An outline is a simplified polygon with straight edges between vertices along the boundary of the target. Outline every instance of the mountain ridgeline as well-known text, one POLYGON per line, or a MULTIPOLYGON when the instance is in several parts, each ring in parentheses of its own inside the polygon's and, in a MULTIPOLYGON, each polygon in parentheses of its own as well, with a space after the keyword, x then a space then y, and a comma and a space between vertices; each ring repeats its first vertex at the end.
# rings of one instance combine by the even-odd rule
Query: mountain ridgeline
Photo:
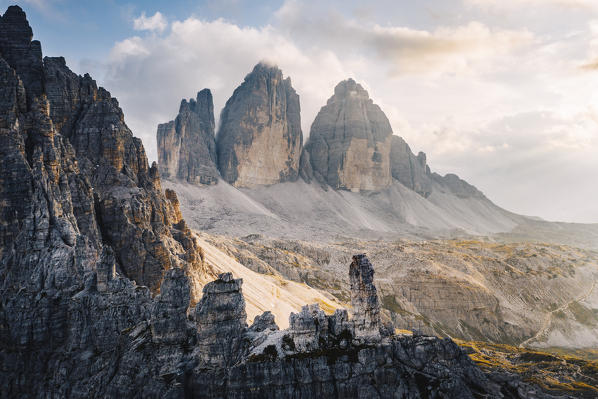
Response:
POLYGON ((197 100, 182 101, 179 113, 175 120, 158 126, 159 167, 163 176, 201 185, 209 185, 218 183, 218 176, 235 187, 250 188, 303 179, 307 183, 315 182, 336 190, 363 191, 379 191, 389 188, 394 180, 424 197, 429 196, 434 186, 433 181, 454 195, 484 197, 477 189, 454 175, 441 176, 431 172, 426 162, 426 155, 421 152, 416 156, 402 138, 394 135, 388 118, 363 87, 352 79, 343 80, 335 87, 334 94, 321 109, 313 122, 308 140, 304 146, 301 128, 299 96, 292 87, 290 78, 283 78, 282 71, 275 66, 259 62, 234 92, 221 112, 219 132, 215 135, 212 98, 209 89, 204 89, 197 94, 197 100))

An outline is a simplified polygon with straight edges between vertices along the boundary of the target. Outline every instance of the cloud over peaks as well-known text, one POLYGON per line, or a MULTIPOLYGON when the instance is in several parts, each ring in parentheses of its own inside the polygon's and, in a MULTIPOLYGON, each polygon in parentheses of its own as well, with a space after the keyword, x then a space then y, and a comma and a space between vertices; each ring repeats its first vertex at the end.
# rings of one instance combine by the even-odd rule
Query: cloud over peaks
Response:
POLYGON ((142 30, 162 32, 167 28, 168 24, 165 18, 160 12, 156 12, 153 16, 149 17, 146 16, 145 12, 141 12, 143 13, 137 18, 133 20, 133 26, 135 30, 144 31, 142 30))

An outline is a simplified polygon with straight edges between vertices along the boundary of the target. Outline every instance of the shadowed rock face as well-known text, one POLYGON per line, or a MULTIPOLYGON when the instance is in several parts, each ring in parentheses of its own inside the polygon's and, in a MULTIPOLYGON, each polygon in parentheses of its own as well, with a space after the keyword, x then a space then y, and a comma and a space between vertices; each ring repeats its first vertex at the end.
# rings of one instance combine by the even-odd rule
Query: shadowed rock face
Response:
POLYGON ((247 327, 246 318, 245 301, 241 289, 242 279, 233 279, 232 273, 224 273, 219 275, 218 279, 205 285, 202 299, 195 307, 195 316, 198 334, 198 349, 197 353, 202 363, 215 367, 223 367, 232 365, 238 362, 241 358, 243 346, 243 335, 247 327))
POLYGON ((310 175, 336 189, 345 189, 354 191, 367 190, 381 190, 391 185, 390 153, 392 130, 388 120, 382 111, 370 98, 366 90, 351 78, 340 83, 336 86, 334 94, 320 111, 312 125, 309 140, 306 145, 304 157, 302 175, 310 175), (309 160, 312 171, 306 169, 309 160))
POLYGON ((161 176, 167 178, 174 178, 181 179, 193 184, 216 184, 219 176, 216 157, 216 147, 214 131, 215 127, 212 95, 209 89, 205 89, 197 93, 197 99, 182 100, 178 115, 174 121, 159 125, 157 133, 159 165, 161 176))
POLYGON ((26 15, 20 7, 16 6, 10 6, 0 20, 0 53, 2 57, 18 74, 24 86, 27 90, 27 95, 30 102, 43 91, 42 72, 42 54, 40 41, 32 40, 33 36, 33 32, 26 19, 26 15))
POLYGON ((381 325, 380 320, 380 307, 376 288, 373 283, 374 269, 365 254, 353 255, 353 261, 350 266, 351 300, 356 335, 360 336, 372 334, 376 336, 381 325))
POLYGON ((111 333, 127 328, 130 321, 143 314, 146 318, 150 289, 133 286, 132 279, 156 292, 166 270, 177 266, 199 271, 203 267, 198 246, 190 232, 185 229, 173 196, 166 198, 162 192, 156 166, 149 167, 141 141, 133 137, 126 125, 118 102, 88 76, 77 76, 67 68, 62 58, 43 58, 37 42, 31 42, 31 29, 21 8, 11 7, 0 19, 1 40, 0 76, 0 264, 0 363, 11 365, 23 385, 15 389, 14 378, 3 374, 0 385, 17 393, 23 386, 37 383, 44 370, 55 370, 48 354, 60 347, 63 353, 98 342, 107 339, 113 348, 118 339, 111 333), (117 295, 114 306, 105 298, 97 303, 97 308, 79 300, 92 291, 106 292, 125 285, 133 288, 117 295), (95 316, 104 318, 105 324, 90 325, 95 316))
POLYGON ((415 191, 422 196, 426 198, 430 195, 432 189, 430 177, 430 169, 426 163, 426 154, 421 152, 416 156, 413 154, 408 144, 400 136, 392 136, 390 157, 392 177, 396 179, 409 188, 415 191))
POLYGON ((248 187, 297 180, 302 144, 299 97, 291 85, 290 78, 283 79, 282 72, 276 67, 260 63, 246 76, 244 81, 234 92, 223 109, 217 139, 219 171, 226 181, 238 187, 248 187))

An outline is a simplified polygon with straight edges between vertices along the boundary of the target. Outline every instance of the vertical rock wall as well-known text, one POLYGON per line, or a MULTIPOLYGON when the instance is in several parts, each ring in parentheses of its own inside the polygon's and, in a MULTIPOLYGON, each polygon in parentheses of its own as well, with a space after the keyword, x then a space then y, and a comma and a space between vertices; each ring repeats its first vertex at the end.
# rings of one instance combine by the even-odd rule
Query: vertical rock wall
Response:
POLYGON ((195 184, 217 184, 219 173, 217 167, 214 114, 212 94, 208 88, 197 93, 196 99, 184 100, 180 103, 179 113, 174 121, 159 125, 157 133, 159 164, 161 175, 166 178, 176 178, 195 184))
POLYGON ((424 197, 428 197, 431 193, 432 187, 430 175, 430 169, 426 163, 426 153, 420 152, 416 157, 412 152, 408 144, 400 136, 392 136, 390 160, 391 160, 391 169, 392 177, 396 179, 404 185, 424 197))
POLYGON ((353 308, 353 321, 355 325, 355 333, 357 337, 366 337, 379 335, 380 321, 380 307, 376 288, 373 282, 374 270, 371 264, 365 254, 353 255, 353 260, 350 266, 351 304, 353 308))
POLYGON ((310 175, 336 189, 345 189, 354 191, 367 190, 375 191, 383 189, 391 185, 390 153, 392 130, 388 120, 380 108, 372 102, 366 90, 352 79, 348 79, 339 83, 335 88, 334 94, 320 111, 312 125, 309 139, 306 145, 304 158, 309 161, 311 172, 304 167, 302 174, 310 175))
POLYGON ((276 67, 260 63, 246 76, 244 81, 234 92, 222 111, 217 141, 219 170, 224 180, 238 187, 250 187, 296 180, 298 176, 300 155, 302 150, 302 133, 301 129, 299 97, 291 85, 290 78, 283 79, 282 72, 276 67))

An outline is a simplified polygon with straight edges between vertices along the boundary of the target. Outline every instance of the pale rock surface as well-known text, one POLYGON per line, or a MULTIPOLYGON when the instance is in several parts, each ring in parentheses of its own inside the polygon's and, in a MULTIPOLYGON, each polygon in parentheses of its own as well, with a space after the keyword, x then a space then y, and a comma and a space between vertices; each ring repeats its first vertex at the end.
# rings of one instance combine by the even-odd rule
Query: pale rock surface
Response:
POLYGON ((237 187, 252 187, 296 180, 298 176, 299 164, 303 141, 301 127, 299 97, 291 85, 290 78, 283 79, 281 69, 260 62, 245 78, 244 82, 236 89, 221 113, 220 126, 217 137, 218 161, 220 172, 224 180, 237 187))
POLYGON ((391 142, 391 151, 390 156, 392 177, 399 181, 405 186, 411 189, 426 198, 431 194, 432 186, 430 179, 430 169, 426 163, 426 154, 420 151, 417 156, 413 154, 408 144, 399 136, 393 135, 391 142))
POLYGON ((390 167, 390 154, 392 129, 387 118, 379 107, 370 99, 366 90, 352 79, 348 79, 339 83, 335 88, 334 94, 321 109, 312 125, 308 142, 305 148, 305 167, 302 173, 308 177, 312 174, 314 178, 336 189, 377 191, 389 187, 392 179, 390 167), (312 170, 311 174, 307 165, 308 160, 312 170))
POLYGON ((176 119, 167 123, 158 125, 157 135, 158 149, 158 160, 161 176, 165 178, 181 179, 193 184, 217 184, 219 173, 217 167, 214 112, 212 95, 209 89, 204 89, 197 93, 196 99, 182 100, 176 119))

